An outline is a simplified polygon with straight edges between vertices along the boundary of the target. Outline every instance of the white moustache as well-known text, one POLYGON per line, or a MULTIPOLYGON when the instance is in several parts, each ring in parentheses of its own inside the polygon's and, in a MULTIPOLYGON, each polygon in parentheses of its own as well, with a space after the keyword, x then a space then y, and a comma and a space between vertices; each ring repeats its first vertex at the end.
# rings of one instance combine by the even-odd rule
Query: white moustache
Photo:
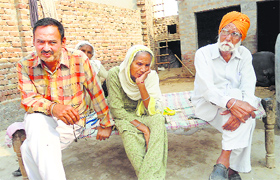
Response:
POLYGON ((234 45, 230 42, 229 42, 223 41, 225 42, 221 42, 220 45, 220 50, 223 51, 233 51, 234 49, 234 45))

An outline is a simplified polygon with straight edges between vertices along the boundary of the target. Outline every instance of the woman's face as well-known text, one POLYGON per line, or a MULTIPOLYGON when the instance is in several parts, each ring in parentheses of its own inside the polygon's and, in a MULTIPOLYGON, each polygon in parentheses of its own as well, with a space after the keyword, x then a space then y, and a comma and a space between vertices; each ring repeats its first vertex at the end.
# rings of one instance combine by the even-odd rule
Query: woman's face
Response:
POLYGON ((134 60, 130 66, 130 72, 131 78, 135 83, 135 80, 145 73, 147 71, 150 69, 150 66, 152 58, 150 54, 147 52, 139 52, 134 58, 134 60))
POLYGON ((82 46, 79 50, 80 50, 86 54, 89 59, 91 59, 93 56, 93 48, 92 47, 88 45, 86 45, 82 46))

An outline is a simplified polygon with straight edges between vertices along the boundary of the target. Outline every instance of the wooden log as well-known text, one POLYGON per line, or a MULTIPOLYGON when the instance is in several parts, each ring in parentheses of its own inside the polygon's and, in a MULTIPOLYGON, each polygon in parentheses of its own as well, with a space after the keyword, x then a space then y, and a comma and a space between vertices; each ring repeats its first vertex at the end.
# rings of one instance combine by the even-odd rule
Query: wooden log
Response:
POLYGON ((20 148, 23 142, 26 138, 26 135, 24 130, 17 130, 13 135, 12 141, 13 143, 13 147, 15 152, 17 156, 20 169, 22 176, 23 179, 26 180, 28 179, 23 163, 22 159, 21 152, 20 148))
POLYGON ((273 111, 273 100, 270 98, 264 98, 266 99, 262 99, 262 104, 266 112, 266 117, 263 118, 263 120, 265 128, 265 139, 266 157, 266 167, 271 168, 275 168, 275 153, 274 155, 275 149, 275 139, 274 135, 275 119, 275 114, 273 111))

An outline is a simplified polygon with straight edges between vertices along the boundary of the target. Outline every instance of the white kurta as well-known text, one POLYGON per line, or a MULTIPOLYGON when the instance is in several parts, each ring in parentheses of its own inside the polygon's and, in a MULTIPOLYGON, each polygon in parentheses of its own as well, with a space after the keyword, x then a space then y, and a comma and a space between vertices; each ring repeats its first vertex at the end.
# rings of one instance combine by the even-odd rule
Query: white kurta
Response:
POLYGON ((95 72, 96 72, 97 76, 98 77, 96 77, 99 84, 102 85, 103 83, 106 79, 108 75, 108 73, 107 71, 104 67, 99 60, 90 60, 91 65, 95 72))
POLYGON ((257 98, 254 96, 256 79, 255 73, 252 64, 252 56, 249 50, 242 46, 233 52, 231 59, 227 63, 220 55, 217 43, 200 48, 195 55, 195 63, 196 73, 194 85, 194 93, 192 97, 192 102, 196 107, 195 113, 197 117, 207 121, 217 129, 223 133, 222 148, 225 150, 232 150, 230 161, 230 167, 235 170, 241 172, 248 172, 251 170, 250 159, 251 144, 253 131, 255 127, 255 120, 251 118, 246 121, 246 123, 242 123, 238 129, 232 132, 222 129, 223 124, 225 124, 230 116, 231 115, 220 115, 220 113, 226 110, 226 105, 229 100, 233 98, 248 102, 250 104, 255 107, 257 106, 257 98))

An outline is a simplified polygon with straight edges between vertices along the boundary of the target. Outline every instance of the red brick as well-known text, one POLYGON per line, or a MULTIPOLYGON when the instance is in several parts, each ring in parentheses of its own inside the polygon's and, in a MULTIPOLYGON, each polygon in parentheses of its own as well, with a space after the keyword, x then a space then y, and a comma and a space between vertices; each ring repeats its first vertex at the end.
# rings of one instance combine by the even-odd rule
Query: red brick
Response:
POLYGON ((3 29, 3 31, 18 31, 18 30, 16 26, 4 26, 3 29))
POLYGON ((16 54, 16 57, 12 58, 9 59, 9 62, 12 63, 16 63, 22 59, 22 54, 20 53, 21 54, 16 54))
POLYGON ((0 7, 0 8, 4 8, 11 9, 12 5, 11 3, 3 3, 3 1, 1 0, 0 7))
MULTIPOLYGON (((13 78, 17 78, 17 73, 11 73, 13 74, 9 74, 6 76, 8 80, 13 78)), ((1 75, 0 78, 1 80, 1 75)))
POLYGON ((11 58, 16 57, 14 53, 3 53, 3 58, 11 58))
POLYGON ((12 26, 14 26, 18 24, 14 21, 7 21, 7 25, 12 26))
POLYGON ((11 20, 11 16, 6 14, 2 14, 4 15, 1 15, 1 19, 4 20, 11 20))
POLYGON ((8 36, 4 38, 6 42, 10 42, 16 39, 14 37, 10 37, 8 36))
POLYGON ((0 83, 0 85, 4 86, 3 85, 5 86, 9 84, 9 81, 7 80, 1 80, 0 83))
POLYGON ((5 49, 6 48, 0 48, 0 53, 6 52, 5 49))
POLYGON ((19 36, 19 32, 17 31, 13 31, 15 32, 9 32, 10 37, 11 36, 18 37, 19 36))
POLYGON ((14 79, 10 79, 9 82, 12 84, 16 84, 18 81, 18 79, 16 78, 12 78, 14 79))
POLYGON ((17 8, 22 9, 28 9, 28 5, 26 4, 19 3, 17 6, 17 8))

